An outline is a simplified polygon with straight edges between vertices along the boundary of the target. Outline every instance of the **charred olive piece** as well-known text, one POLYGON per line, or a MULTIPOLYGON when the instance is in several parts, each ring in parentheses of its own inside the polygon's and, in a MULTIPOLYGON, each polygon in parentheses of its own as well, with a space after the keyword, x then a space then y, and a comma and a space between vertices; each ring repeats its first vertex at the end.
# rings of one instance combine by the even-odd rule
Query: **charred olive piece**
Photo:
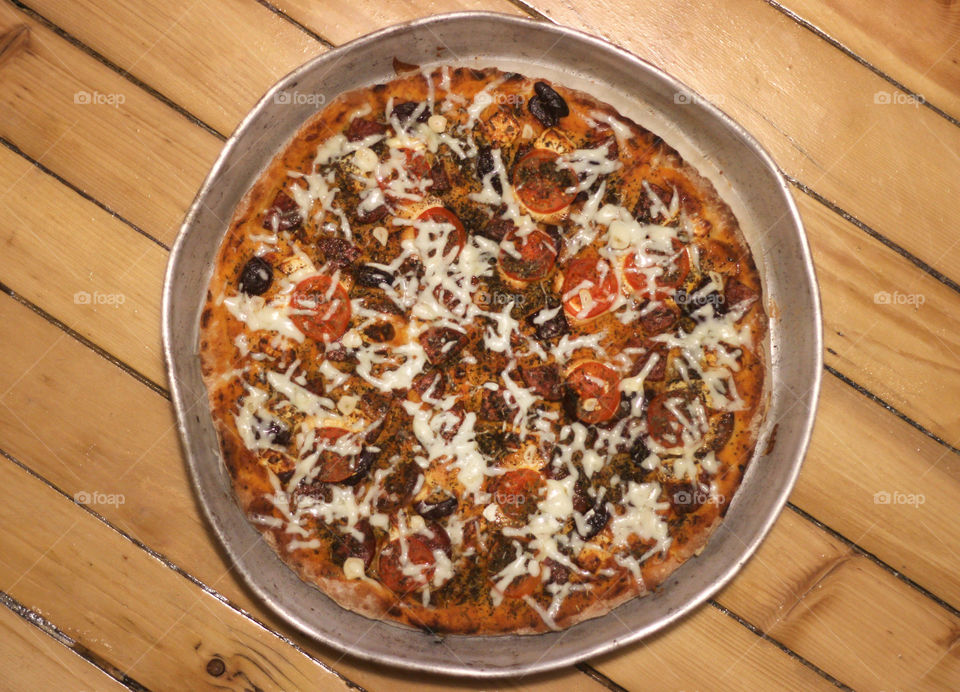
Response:
POLYGON ((589 540, 601 532, 606 526, 611 516, 605 506, 598 504, 585 514, 585 531, 581 533, 578 527, 578 532, 584 540, 589 540))
MULTIPOLYGON (((413 114, 421 104, 414 101, 408 101, 397 104, 392 110, 391 115, 399 121, 402 126, 406 127, 413 114)), ((416 119, 416 122, 423 123, 427 122, 431 114, 429 108, 425 106, 416 119)))
POLYGON ((528 108, 531 114, 547 128, 555 126, 558 122, 558 118, 538 96, 534 96, 529 99, 528 104, 528 108))
POLYGON ((534 86, 536 95, 529 100, 527 109, 546 127, 554 127, 560 119, 569 115, 569 108, 563 98, 546 82, 538 81, 534 86))
POLYGON ((362 286, 373 288, 379 287, 383 285, 390 286, 394 283, 394 278, 390 273, 370 265, 360 265, 356 270, 354 274, 357 283, 362 286))
POLYGON ((239 283, 239 287, 240 291, 249 295, 261 295, 267 291, 272 283, 273 271, 272 266, 260 257, 253 257, 246 264, 241 272, 239 283))
POLYGON ((716 289, 704 292, 706 288, 710 283, 710 277, 705 277, 692 289, 679 288, 675 295, 675 302, 687 315, 692 316, 702 308, 708 305, 712 307, 714 315, 723 315, 728 311, 724 295, 716 289))
MULTIPOLYGON (((485 146, 479 149, 477 157, 476 167, 477 175, 481 180, 495 170, 491 147, 485 146)), ((498 176, 494 175, 491 179, 491 184, 493 188, 498 194, 502 194, 502 185, 498 176)))
POLYGON ((534 85, 535 92, 547 108, 555 114, 558 119, 569 115, 569 109, 564 99, 548 84, 542 81, 538 81, 534 85))
POLYGON ((419 501, 414 506, 415 511, 425 519, 434 520, 450 515, 457 509, 458 503, 456 497, 451 497, 435 503, 429 503, 425 501, 419 501))
POLYGON ((390 322, 377 322, 366 327, 363 331, 364 335, 371 341, 377 343, 382 343, 390 341, 395 337, 395 329, 390 322))
POLYGON ((531 315, 528 319, 529 323, 534 327, 537 338, 541 340, 548 340, 560 337, 565 334, 569 333, 569 327, 565 316, 564 311, 548 304, 544 309, 531 315), (539 318, 542 312, 547 312, 556 308, 556 314, 552 317, 541 322, 539 318))

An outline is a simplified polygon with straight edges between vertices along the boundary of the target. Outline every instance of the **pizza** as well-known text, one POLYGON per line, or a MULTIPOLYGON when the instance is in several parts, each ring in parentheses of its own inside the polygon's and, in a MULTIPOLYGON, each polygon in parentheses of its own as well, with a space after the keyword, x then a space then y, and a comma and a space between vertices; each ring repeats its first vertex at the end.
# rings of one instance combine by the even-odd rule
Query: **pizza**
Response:
POLYGON ((362 615, 435 632, 466 634, 528 634, 566 628, 657 589, 674 570, 700 551, 721 521, 752 456, 765 407, 767 319, 759 274, 736 218, 712 184, 662 139, 586 93, 515 73, 451 66, 402 70, 394 80, 343 94, 313 116, 264 170, 235 212, 219 251, 201 317, 199 353, 223 460, 240 507, 284 563, 339 604, 362 615))

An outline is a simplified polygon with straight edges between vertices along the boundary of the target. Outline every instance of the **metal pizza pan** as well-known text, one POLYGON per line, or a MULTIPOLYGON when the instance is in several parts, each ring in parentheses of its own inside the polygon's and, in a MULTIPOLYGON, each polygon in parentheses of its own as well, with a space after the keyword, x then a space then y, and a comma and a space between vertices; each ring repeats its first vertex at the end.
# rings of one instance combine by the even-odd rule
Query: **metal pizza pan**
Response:
POLYGON ((293 71, 267 92, 232 134, 191 206, 171 252, 163 290, 163 347, 182 445, 198 499, 232 566, 261 601, 291 624, 321 642, 363 659, 428 672, 480 677, 514 676, 567 666, 638 641, 690 612, 729 582, 757 548, 783 508, 800 469, 813 425, 822 371, 822 331, 818 288, 801 220, 783 176, 757 141, 718 107, 651 64, 599 38, 566 27, 501 14, 470 12, 434 16, 387 28, 331 50, 293 71), (444 64, 494 67, 558 81, 613 105, 619 112, 660 135, 711 180, 735 211, 761 273, 770 324, 768 347, 768 409, 752 461, 724 521, 700 555, 684 564, 655 593, 627 602, 606 615, 558 632, 520 636, 437 635, 369 619, 344 609, 288 569, 247 520, 234 499, 221 457, 197 357, 199 320, 218 249, 235 208, 273 157, 319 108, 343 92, 394 78, 394 60, 425 66, 444 64))

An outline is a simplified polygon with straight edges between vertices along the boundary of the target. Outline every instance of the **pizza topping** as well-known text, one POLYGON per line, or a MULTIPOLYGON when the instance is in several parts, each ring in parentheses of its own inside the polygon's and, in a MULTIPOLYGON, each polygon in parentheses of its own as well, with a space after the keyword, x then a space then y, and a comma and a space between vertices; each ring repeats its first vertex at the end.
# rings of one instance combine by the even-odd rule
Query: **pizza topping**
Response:
POLYGON ((303 218, 299 206, 285 191, 281 190, 276 195, 270 208, 265 212, 262 223, 263 228, 275 231, 283 231, 297 228, 302 224, 303 218))
POLYGON ((595 254, 586 253, 568 262, 565 270, 561 290, 565 313, 576 320, 587 320, 598 316, 610 309, 616 300, 619 289, 617 279, 609 263, 595 254))
POLYGON ((594 361, 588 361, 578 366, 567 376, 564 390, 565 404, 568 404, 574 416, 587 423, 598 423, 608 420, 614 416, 620 404, 620 379, 616 371, 604 364, 594 361))
POLYGON ((368 264, 364 264, 357 267, 354 273, 354 278, 359 285, 374 288, 382 286, 392 286, 394 282, 394 276, 390 273, 379 268, 368 264))
POLYGON ((290 303, 294 313, 291 319, 306 336, 317 341, 326 342, 338 339, 347 329, 351 314, 350 302, 343 288, 336 279, 326 275, 319 275, 307 279, 297 284, 290 298, 290 303))
POLYGON ((501 241, 498 260, 503 273, 513 279, 528 282, 539 281, 546 277, 555 263, 558 251, 556 242, 547 232, 536 229, 521 238, 515 226, 501 241))
POLYGON ((558 166, 559 155, 555 152, 545 149, 533 149, 516 164, 513 170, 513 185, 519 198, 527 208, 536 213, 547 214, 558 211, 569 205, 575 197, 576 179, 569 170, 558 166))
POLYGON ((671 294, 683 283, 690 271, 690 262, 686 247, 678 240, 673 238, 671 252, 660 254, 650 250, 644 254, 633 252, 628 255, 624 264, 624 276, 628 285, 633 289, 639 291, 642 299, 658 299, 671 294), (651 281, 655 285, 651 288, 651 281))
POLYGON ((240 276, 239 285, 239 290, 248 295, 261 295, 267 291, 272 283, 273 275, 273 270, 269 263, 259 257, 253 257, 245 264, 240 276))

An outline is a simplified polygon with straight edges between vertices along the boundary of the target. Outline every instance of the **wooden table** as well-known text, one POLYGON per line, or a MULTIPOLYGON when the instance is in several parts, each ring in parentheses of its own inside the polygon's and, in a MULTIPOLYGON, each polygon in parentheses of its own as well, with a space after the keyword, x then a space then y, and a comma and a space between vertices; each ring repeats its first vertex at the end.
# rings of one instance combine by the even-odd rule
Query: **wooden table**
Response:
POLYGON ((313 56, 368 31, 424 14, 463 9, 494 10, 568 24, 607 38, 668 71, 720 105, 768 147, 790 183, 805 222, 822 287, 827 362, 817 427, 798 487, 767 541, 730 586, 676 626, 637 645, 558 673, 509 680, 500 687, 526 690, 679 689, 957 689, 960 685, 960 297, 960 9, 952 3, 839 0, 616 1, 508 0, 296 0, 205 2, 189 0, 3 0, 0 14, 0 466, 0 689, 330 689, 409 690, 493 687, 487 683, 432 678, 363 663, 311 642, 275 618, 243 589, 206 527, 193 497, 176 437, 160 346, 160 291, 168 250, 187 208, 229 132, 276 79, 313 56))

